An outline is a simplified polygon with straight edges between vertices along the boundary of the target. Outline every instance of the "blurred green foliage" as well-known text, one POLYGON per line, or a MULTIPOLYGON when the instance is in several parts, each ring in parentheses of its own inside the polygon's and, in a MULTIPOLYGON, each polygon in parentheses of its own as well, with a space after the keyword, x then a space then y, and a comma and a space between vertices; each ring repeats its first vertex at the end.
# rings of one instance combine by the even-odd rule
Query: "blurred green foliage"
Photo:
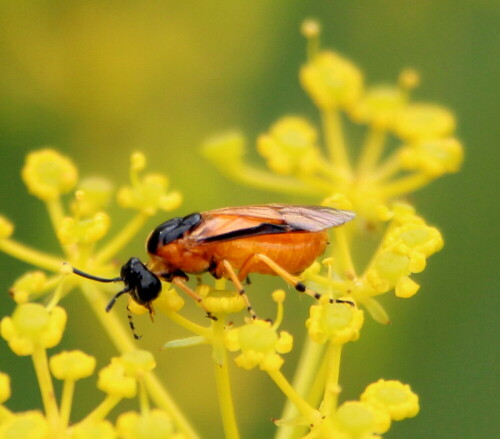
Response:
MULTIPOLYGON (((483 438, 497 435, 498 366, 499 278, 496 266, 499 209, 496 200, 498 184, 498 99, 492 90, 499 79, 498 44, 499 5, 487 0, 351 1, 224 2, 166 1, 137 2, 108 0, 79 2, 25 0, 0 2, 0 211, 16 223, 16 238, 48 250, 57 248, 42 206, 26 193, 18 175, 27 151, 51 144, 77 161, 82 175, 107 175, 118 185, 127 181, 129 153, 140 149, 148 155, 151 170, 160 170, 170 176, 172 187, 183 191, 186 200, 178 214, 237 204, 308 201, 276 198, 271 194, 240 187, 220 176, 196 152, 201 141, 212 133, 238 126, 253 139, 283 114, 303 114, 314 120, 317 114, 297 83, 298 69, 305 59, 305 43, 299 33, 300 21, 313 15, 323 25, 322 44, 339 50, 364 68, 368 83, 393 82, 402 68, 410 66, 420 71, 423 81, 414 98, 441 103, 455 111, 459 122, 458 132, 466 147, 466 164, 463 172, 441 179, 417 195, 414 202, 428 222, 438 226, 445 236, 446 248, 432 260, 419 282, 423 287, 412 301, 384 298, 394 324, 386 328, 368 320, 360 342, 346 348, 341 374, 345 398, 356 397, 367 384, 381 377, 408 381, 421 398, 422 410, 416 418, 394 426, 386 438, 450 437, 483 438)), ((208 377, 212 372, 207 348, 156 353, 162 375, 197 428, 220 438, 215 389, 211 379, 197 380, 205 356, 208 377)), ((282 398, 276 389, 263 404, 248 404, 269 388, 268 378, 256 371, 233 370, 238 415, 243 437, 269 437, 274 428, 269 418, 279 416, 282 398)), ((103 336, 77 296, 66 300, 70 319, 64 347, 82 349, 100 357, 100 367, 114 354, 107 339, 96 350, 95 341, 103 336)), ((0 343, 0 369, 12 375, 14 396, 7 404, 14 410, 25 410, 40 405, 34 374, 28 358, 16 358, 0 343)), ((6 290, 27 267, 0 254, 0 314, 10 313, 13 307, 6 290)), ((137 319, 144 336, 141 346, 155 352, 162 343, 180 334, 171 324, 137 319)), ((300 332, 306 310, 299 299, 291 298, 285 322, 291 332, 300 332)), ((267 279, 258 279, 252 287, 256 309, 271 310, 270 298, 258 291, 272 291, 267 279)), ((74 417, 80 417, 101 399, 89 386, 76 387, 82 398, 74 417)), ((147 230, 122 254, 142 256, 147 230)), ((127 218, 115 218, 115 227, 120 227, 127 218)))

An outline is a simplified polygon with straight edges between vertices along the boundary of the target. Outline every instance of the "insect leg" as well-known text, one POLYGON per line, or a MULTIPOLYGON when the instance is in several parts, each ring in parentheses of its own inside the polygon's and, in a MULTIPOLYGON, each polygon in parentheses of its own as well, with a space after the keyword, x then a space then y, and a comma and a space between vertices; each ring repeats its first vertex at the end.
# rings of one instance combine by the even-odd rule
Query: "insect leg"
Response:
POLYGON ((135 323, 134 325, 132 314, 130 310, 129 306, 127 306, 127 315, 130 329, 131 329, 133 336, 135 340, 138 340, 142 338, 142 336, 138 335, 135 330, 135 323))
POLYGON ((240 280, 229 261, 224 259, 218 263, 223 265, 224 270, 229 277, 237 288, 239 293, 243 298, 247 306, 247 310, 254 321, 257 317, 257 316, 251 305, 250 301, 240 280))
POLYGON ((293 287, 298 291, 306 294, 318 300, 322 295, 309 289, 295 276, 291 274, 266 255, 260 253, 256 253, 249 257, 242 266, 239 272, 239 278, 243 279, 247 276, 251 269, 253 264, 260 262, 264 263, 270 268, 287 283, 293 287))
POLYGON ((182 290, 190 297, 198 303, 204 309, 210 319, 217 320, 205 307, 202 300, 202 297, 189 287, 185 282, 184 278, 178 277, 173 277, 171 281, 172 284, 178 286, 182 290))

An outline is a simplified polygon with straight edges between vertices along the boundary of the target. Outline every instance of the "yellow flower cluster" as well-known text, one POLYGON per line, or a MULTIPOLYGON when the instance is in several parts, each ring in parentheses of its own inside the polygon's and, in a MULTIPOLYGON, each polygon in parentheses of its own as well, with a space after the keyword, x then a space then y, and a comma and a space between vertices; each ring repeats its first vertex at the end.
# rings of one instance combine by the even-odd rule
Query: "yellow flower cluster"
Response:
POLYGON ((392 421, 398 421, 416 416, 419 410, 418 396, 412 392, 409 386, 398 381, 390 380, 381 380, 366 387, 359 401, 346 401, 339 406, 333 415, 324 418, 322 422, 314 426, 306 437, 310 439, 338 438, 345 439, 376 439, 389 430, 392 421))
MULTIPOLYGON (((44 410, 13 413, 2 404, 10 398, 10 381, 8 375, 0 373, 0 439, 51 439, 57 437, 67 437, 71 439, 116 438, 120 436, 134 439, 156 437, 179 439, 196 436, 152 371, 156 364, 151 352, 137 351, 130 340, 130 333, 114 316, 105 314, 106 295, 105 290, 80 277, 68 276, 72 271, 67 262, 101 275, 116 276, 116 268, 112 262, 116 254, 140 230, 147 219, 159 209, 168 210, 176 208, 182 199, 177 191, 168 191, 168 179, 158 174, 147 174, 141 178, 138 173, 144 170, 146 164, 144 155, 135 152, 131 157, 130 184, 118 190, 117 204, 137 211, 136 216, 113 238, 101 248, 95 246, 109 231, 111 220, 104 210, 111 202, 112 184, 100 178, 78 180, 78 170, 71 160, 51 148, 29 153, 22 171, 22 177, 30 192, 45 203, 55 234, 61 244, 62 256, 55 256, 42 252, 13 240, 14 227, 10 221, 0 215, 0 251, 53 273, 50 277, 43 271, 38 270, 27 272, 16 281, 9 292, 18 305, 11 316, 4 317, 0 323, 0 333, 15 354, 32 357, 40 387, 44 410), (70 415, 76 381, 93 375, 96 363, 95 358, 80 351, 64 351, 47 358, 46 350, 59 344, 64 332, 67 316, 65 310, 57 304, 75 286, 78 286, 122 354, 99 372, 97 386, 107 395, 101 404, 80 421, 70 425, 70 415), (138 394, 142 411, 118 419, 116 426, 106 419, 110 411, 124 398, 131 398, 138 394), (64 381, 60 404, 56 401, 52 378, 64 381), (32 301, 44 295, 49 295, 48 305, 44 306, 32 301), (61 197, 74 190, 74 197, 66 204, 61 197), (149 410, 148 392, 159 408, 149 410)), ((172 288, 165 288, 159 300, 159 308, 174 312, 182 308, 183 300, 172 288)))
MULTIPOLYGON (((153 306, 193 335, 165 343, 165 349, 207 344, 211 346, 224 429, 227 439, 239 438, 232 403, 228 370, 228 352, 235 352, 235 364, 244 369, 258 368, 266 372, 288 400, 279 425, 291 430, 282 437, 353 439, 376 439, 388 431, 392 422, 415 416, 419 410, 418 398, 407 384, 383 380, 369 385, 358 400, 339 402, 341 354, 345 344, 359 339, 366 309, 375 320, 387 324, 389 317, 376 297, 394 290, 397 297, 410 298, 419 288, 412 275, 424 271, 429 257, 441 249, 444 241, 438 229, 429 225, 403 198, 442 175, 460 170, 464 149, 454 134, 456 123, 451 111, 435 104, 411 102, 410 92, 420 81, 414 70, 403 70, 396 85, 366 86, 363 73, 354 62, 335 52, 319 49, 319 24, 308 20, 301 29, 309 41, 308 60, 300 70, 300 83, 320 112, 321 126, 295 114, 281 117, 256 139, 256 148, 268 169, 245 163, 246 139, 236 131, 208 140, 201 152, 229 177, 246 184, 281 193, 314 197, 313 203, 356 212, 357 220, 333 230, 332 244, 322 262, 316 262, 302 274, 303 283, 320 298, 309 309, 306 343, 294 387, 282 373, 283 355, 293 350, 293 335, 279 329, 283 321, 285 292, 277 289, 272 296, 278 307, 275 321, 248 318, 239 326, 226 318, 249 305, 244 296, 218 278, 214 286, 201 284, 194 290, 184 287, 210 317, 204 327, 179 314, 185 302, 166 282, 153 306), (350 148, 344 132, 346 119, 365 127, 365 140, 360 148, 350 148), (376 245, 360 259, 359 245, 370 233, 378 239, 376 245)), ((78 170, 70 159, 47 147, 28 156, 21 175, 30 193, 44 202, 61 248, 62 256, 49 255, 13 240, 14 225, 0 215, 0 251, 53 273, 30 271, 17 280, 9 292, 18 305, 12 315, 1 320, 0 333, 15 354, 32 357, 41 391, 44 410, 13 413, 3 405, 10 397, 10 377, 0 372, 0 439, 42 439, 55 438, 194 439, 198 438, 153 372, 156 363, 152 353, 135 349, 129 334, 113 313, 105 314, 109 284, 101 285, 73 275, 71 265, 114 282, 117 269, 112 259, 144 225, 148 218, 161 210, 173 210, 182 202, 179 192, 169 190, 169 181, 163 174, 143 174, 147 161, 141 153, 132 154, 130 168, 130 183, 117 189, 116 201, 120 207, 135 210, 135 217, 103 245, 99 245, 113 224, 106 210, 112 199, 113 185, 103 178, 78 179, 78 170), (61 352, 48 359, 46 350, 57 345, 63 336, 67 316, 59 301, 75 287, 79 288, 121 354, 98 372, 97 388, 106 394, 102 402, 80 421, 69 423, 76 381, 94 375, 96 359, 78 350, 61 352), (106 418, 121 399, 138 397, 139 410, 120 414, 114 424, 106 418), (64 381, 61 402, 57 404, 52 382, 54 378, 64 381), (32 301, 48 294, 47 306, 32 301), (61 196, 74 192, 74 196, 66 204, 61 196)), ((151 311, 131 300, 127 309, 135 315, 151 311)))
MULTIPOLYGON (((39 304, 27 303, 18 306, 11 317, 4 317, 1 322, 1 335, 17 355, 32 355, 44 404, 44 412, 32 411, 12 413, 3 405, 11 396, 9 375, 0 372, 0 439, 49 439, 57 437, 67 437, 77 439, 116 438, 118 433, 123 437, 138 439, 157 437, 168 439, 181 439, 186 437, 178 432, 171 417, 165 410, 157 409, 149 410, 146 405, 141 413, 127 413, 120 416, 115 427, 105 418, 122 398, 131 398, 137 395, 137 383, 143 383, 156 365, 151 352, 134 350, 115 358, 99 372, 97 387, 107 394, 105 400, 92 412, 79 422, 69 425, 70 415, 76 381, 89 377, 94 373, 96 362, 95 358, 80 351, 64 351, 54 355, 48 361, 45 349, 58 345, 62 337, 66 320, 66 314, 62 308, 56 307, 50 310, 39 304), (55 400, 52 378, 64 381, 60 405, 55 400)), ((140 401, 146 401, 144 393, 140 401)))
MULTIPOLYGON (((202 145, 201 151, 219 170, 234 180, 254 187, 279 193, 313 197, 313 203, 355 211, 356 221, 333 230, 333 243, 322 263, 316 262, 301 275, 309 289, 322 295, 318 303, 312 306, 306 324, 309 340, 304 352, 311 360, 302 360, 298 377, 325 375, 325 394, 312 404, 302 399, 276 371, 282 362, 277 350, 279 336, 263 322, 232 330, 228 335, 231 342, 229 348, 242 350, 237 362, 241 367, 266 367, 266 353, 274 358, 273 379, 290 400, 282 418, 305 417, 312 428, 306 438, 376 438, 389 429, 390 421, 416 415, 419 401, 409 388, 397 382, 379 382, 368 387, 361 400, 337 405, 339 368, 342 344, 359 339, 364 312, 356 307, 361 305, 380 323, 389 323, 389 317, 376 297, 393 290, 397 297, 410 298, 420 287, 412 276, 425 270, 428 258, 444 246, 440 230, 429 225, 406 201, 406 196, 445 174, 458 172, 463 160, 463 146, 455 136, 456 122, 453 114, 441 105, 411 101, 411 92, 420 82, 418 73, 408 68, 402 71, 396 84, 367 86, 362 72, 354 62, 331 50, 321 50, 319 46, 320 27, 314 20, 306 20, 301 31, 308 40, 308 59, 300 71, 300 83, 320 113, 321 127, 299 115, 281 117, 256 139, 256 148, 268 169, 245 162, 246 140, 242 134, 233 132, 211 138, 202 145), (345 133, 346 120, 365 128, 364 141, 359 147, 352 148, 345 133), (366 248, 366 234, 376 235, 379 244, 361 258, 358 247, 366 248), (324 422, 318 422, 317 406, 324 422), (390 408, 393 401, 397 409, 390 408)), ((300 437, 296 431, 282 437, 300 437)))

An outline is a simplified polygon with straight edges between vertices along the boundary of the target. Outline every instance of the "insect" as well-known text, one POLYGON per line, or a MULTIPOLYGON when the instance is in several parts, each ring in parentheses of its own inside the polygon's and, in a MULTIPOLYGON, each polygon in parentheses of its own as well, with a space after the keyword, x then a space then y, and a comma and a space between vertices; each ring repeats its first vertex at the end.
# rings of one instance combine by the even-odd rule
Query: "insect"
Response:
POLYGON ((353 212, 326 207, 282 204, 268 204, 225 208, 187 215, 169 220, 159 225, 149 236, 146 243, 146 248, 150 258, 146 266, 138 258, 132 257, 122 267, 119 277, 109 279, 92 276, 73 267, 74 273, 101 282, 123 282, 125 287, 113 296, 106 308, 108 312, 120 296, 127 293, 139 304, 145 306, 152 313, 151 304, 161 292, 161 278, 179 287, 200 303, 202 298, 186 284, 189 274, 198 274, 208 272, 216 278, 224 277, 230 279, 245 298, 251 317, 256 317, 247 297, 242 282, 252 273, 278 275, 300 292, 306 292, 317 299, 321 295, 309 291, 296 277, 314 262, 324 251, 328 242, 327 230, 352 220, 355 216, 353 212))

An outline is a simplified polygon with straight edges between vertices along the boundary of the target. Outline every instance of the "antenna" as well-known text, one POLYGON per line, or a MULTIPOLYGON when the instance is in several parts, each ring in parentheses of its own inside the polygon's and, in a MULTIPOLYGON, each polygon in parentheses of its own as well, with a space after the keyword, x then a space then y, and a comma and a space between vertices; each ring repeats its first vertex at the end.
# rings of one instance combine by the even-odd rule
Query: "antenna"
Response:
MULTIPOLYGON (((95 281, 105 283, 119 282, 121 281, 125 282, 125 279, 122 277, 108 278, 104 278, 92 275, 72 267, 73 273, 82 277, 95 281)), ((113 296, 107 305, 105 309, 106 313, 110 311, 119 297, 124 294, 132 292, 132 288, 125 283, 125 288, 121 290, 113 296)), ((127 307, 129 325, 135 340, 139 340, 141 337, 135 332, 135 326, 133 322, 132 315, 128 306, 127 307)))
POLYGON ((96 281, 104 283, 109 283, 114 282, 123 281, 123 277, 108 278, 104 278, 92 275, 84 272, 73 267, 72 268, 73 273, 85 278, 96 281))

